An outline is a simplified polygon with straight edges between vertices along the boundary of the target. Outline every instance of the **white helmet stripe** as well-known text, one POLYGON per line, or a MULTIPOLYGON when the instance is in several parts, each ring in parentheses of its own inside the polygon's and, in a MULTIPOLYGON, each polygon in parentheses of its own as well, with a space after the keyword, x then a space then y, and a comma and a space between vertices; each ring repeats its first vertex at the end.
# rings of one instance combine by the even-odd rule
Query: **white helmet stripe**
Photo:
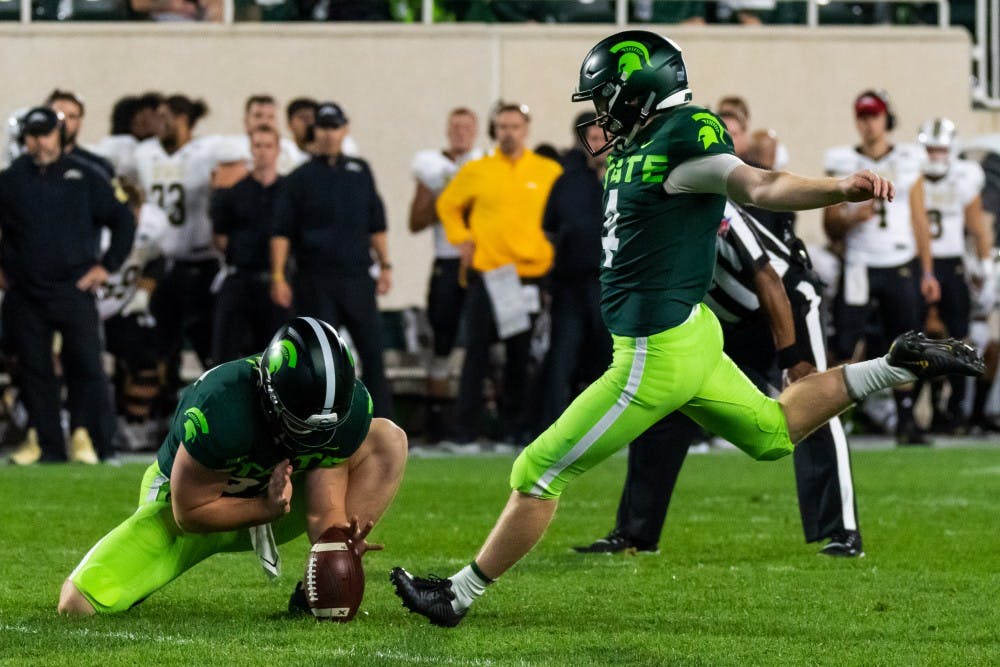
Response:
POLYGON ((326 333, 315 318, 307 317, 300 318, 308 323, 313 330, 319 342, 322 351, 326 373, 326 393, 324 403, 324 407, 320 414, 329 414, 333 407, 335 399, 336 389, 336 370, 334 362, 333 355, 326 333))

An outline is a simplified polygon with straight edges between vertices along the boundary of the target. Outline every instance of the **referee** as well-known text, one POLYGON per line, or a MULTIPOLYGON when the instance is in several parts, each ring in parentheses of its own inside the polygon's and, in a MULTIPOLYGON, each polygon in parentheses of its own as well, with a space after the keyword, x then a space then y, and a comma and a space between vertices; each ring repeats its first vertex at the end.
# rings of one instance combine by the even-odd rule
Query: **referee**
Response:
MULTIPOLYGON (((57 113, 48 107, 37 107, 25 114, 23 131, 26 152, 0 174, 0 233, 0 264, 7 293, 2 306, 4 341, 19 363, 21 393, 33 427, 37 428, 39 451, 18 453, 17 462, 66 461, 66 449, 60 421, 60 389, 51 360, 54 332, 62 334, 61 361, 71 404, 80 408, 80 425, 86 428, 101 459, 113 456, 112 439, 115 421, 110 400, 108 383, 102 369, 98 314, 93 293, 122 265, 132 246, 135 228, 132 214, 117 197, 104 176, 63 152, 65 130, 57 113), (102 226, 111 229, 110 246, 101 258, 99 252, 102 226)), ((88 446, 85 451, 74 451, 72 458, 86 462, 97 462, 88 446)))
MULTIPOLYGON (((805 248, 790 232, 779 239, 745 211, 728 202, 717 245, 717 264, 712 286, 705 301, 722 323, 726 353, 764 393, 777 394, 785 380, 794 381, 818 370, 826 370, 824 339, 819 316, 820 297, 805 248)), ((628 471, 618 511, 615 529, 607 536, 576 550, 584 553, 621 551, 630 548, 640 551, 656 551, 672 491, 688 446, 698 437, 699 428, 681 413, 673 413, 636 439, 629 447, 628 471)), ((858 527, 847 441, 839 418, 835 418, 800 443, 793 452, 801 519, 806 542, 830 539, 820 552, 832 556, 855 557, 863 555, 861 537, 858 527)))

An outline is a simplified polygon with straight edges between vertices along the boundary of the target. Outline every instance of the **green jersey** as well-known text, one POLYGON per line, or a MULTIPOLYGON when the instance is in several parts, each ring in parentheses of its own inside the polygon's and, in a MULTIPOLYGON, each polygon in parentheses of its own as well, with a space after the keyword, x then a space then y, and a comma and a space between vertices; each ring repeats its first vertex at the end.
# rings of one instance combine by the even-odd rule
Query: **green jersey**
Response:
POLYGON ((231 477, 224 495, 246 497, 264 494, 275 465, 286 458, 290 460, 294 474, 320 467, 331 467, 344 461, 358 449, 367 435, 372 417, 372 403, 367 388, 356 378, 349 417, 336 431, 331 441, 322 448, 296 453, 284 444, 284 435, 278 431, 264 411, 257 378, 260 357, 252 357, 222 364, 206 372, 182 394, 168 434, 157 455, 160 470, 169 478, 177 451, 182 443, 192 457, 207 468, 228 473, 231 477))
POLYGON ((665 182, 675 168, 686 160, 714 154, 733 154, 732 142, 721 120, 706 109, 695 105, 684 105, 653 118, 626 147, 617 149, 609 156, 604 182, 605 219, 602 243, 604 254, 601 271, 603 320, 613 334, 634 337, 653 335, 682 323, 702 300, 710 285, 715 265, 717 231, 721 222, 726 199, 723 195, 694 193, 668 194, 664 188, 665 182))

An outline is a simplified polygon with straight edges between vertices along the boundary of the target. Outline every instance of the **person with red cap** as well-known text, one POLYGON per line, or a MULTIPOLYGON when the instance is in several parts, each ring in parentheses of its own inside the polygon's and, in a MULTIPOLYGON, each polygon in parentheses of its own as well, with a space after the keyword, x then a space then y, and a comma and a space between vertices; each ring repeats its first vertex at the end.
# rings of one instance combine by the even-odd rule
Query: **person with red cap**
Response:
MULTIPOLYGON (((831 343, 833 356, 843 361, 852 360, 873 311, 877 312, 882 336, 874 346, 871 337, 866 338, 865 358, 873 358, 885 352, 880 348, 905 331, 920 328, 924 303, 935 303, 940 297, 940 288, 933 272, 929 223, 925 206, 921 166, 923 157, 916 146, 893 144, 889 135, 897 123, 888 95, 884 91, 866 90, 855 99, 854 110, 860 145, 833 147, 826 152, 824 166, 828 175, 841 177, 862 169, 868 169, 895 183, 897 195, 893 201, 871 200, 859 203, 841 203, 824 210, 824 228, 831 241, 844 243, 844 262, 840 289, 834 305, 834 333, 831 343)), ((896 436, 898 444, 930 444, 913 421, 913 387, 893 389, 897 411, 896 436)))

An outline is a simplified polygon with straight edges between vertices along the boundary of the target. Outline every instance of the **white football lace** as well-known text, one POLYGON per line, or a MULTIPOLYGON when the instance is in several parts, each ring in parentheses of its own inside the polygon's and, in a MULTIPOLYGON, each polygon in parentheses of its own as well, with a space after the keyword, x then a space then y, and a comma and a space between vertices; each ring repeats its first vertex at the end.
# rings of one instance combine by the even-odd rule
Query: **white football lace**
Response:
POLYGON ((308 566, 306 574, 306 588, 307 596, 310 602, 318 602, 318 595, 316 583, 316 574, 317 558, 311 553, 308 562, 308 566))

